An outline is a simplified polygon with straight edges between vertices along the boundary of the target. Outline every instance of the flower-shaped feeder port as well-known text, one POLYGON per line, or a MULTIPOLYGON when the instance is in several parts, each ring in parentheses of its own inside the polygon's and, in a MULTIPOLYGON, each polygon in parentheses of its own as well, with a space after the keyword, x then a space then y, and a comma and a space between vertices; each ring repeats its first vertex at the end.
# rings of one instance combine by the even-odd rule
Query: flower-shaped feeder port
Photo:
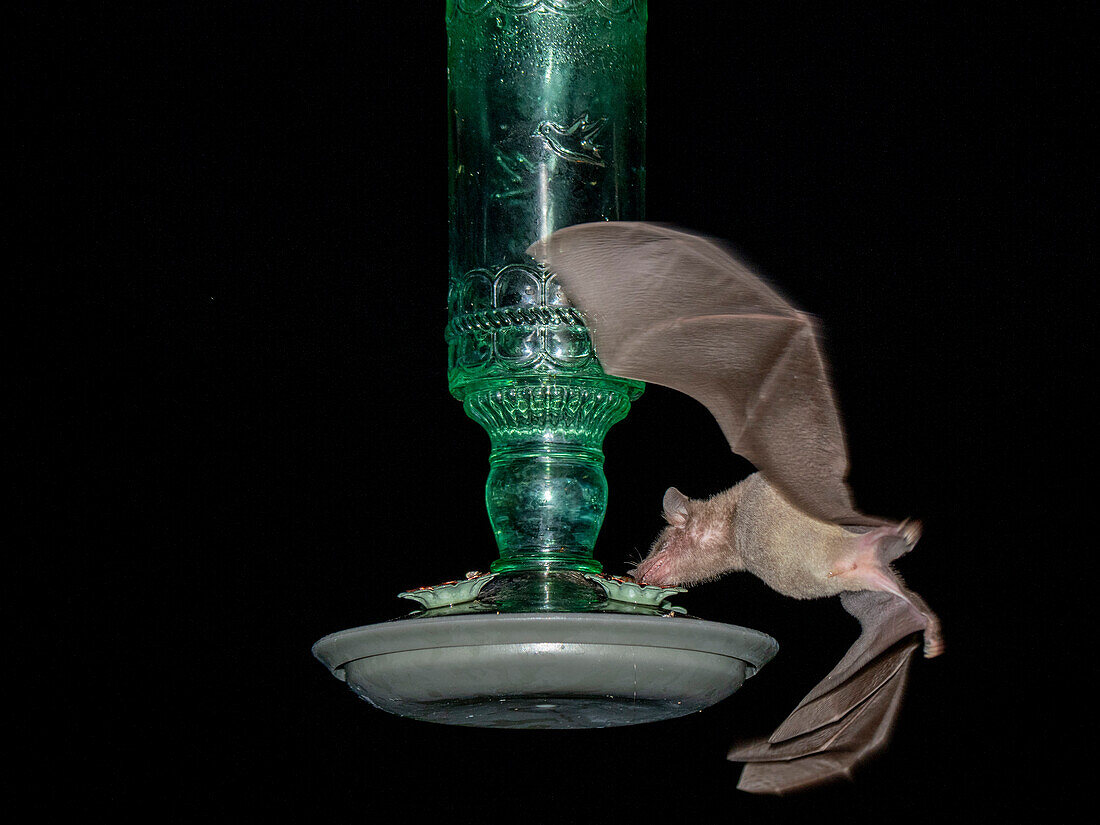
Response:
POLYGON ((428 610, 465 604, 474 601, 482 589, 496 575, 491 573, 469 572, 465 579, 447 582, 438 585, 422 587, 399 593, 398 597, 416 601, 428 610))
POLYGON ((602 587, 611 601, 626 604, 655 607, 660 610, 678 614, 687 614, 686 608, 672 605, 667 600, 676 594, 687 592, 685 587, 666 587, 641 583, 629 578, 586 573, 586 578, 602 587))

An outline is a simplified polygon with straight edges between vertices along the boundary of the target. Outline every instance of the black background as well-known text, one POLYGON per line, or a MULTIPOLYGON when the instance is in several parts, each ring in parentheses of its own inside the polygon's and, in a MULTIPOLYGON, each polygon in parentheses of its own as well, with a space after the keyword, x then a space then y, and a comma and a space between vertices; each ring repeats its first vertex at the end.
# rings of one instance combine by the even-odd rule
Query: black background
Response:
MULTIPOLYGON (((61 392, 40 417, 63 465, 32 464, 48 513, 39 528, 48 595, 18 628, 43 632, 27 664, 43 682, 30 725, 26 788, 45 810, 85 814, 135 808, 156 821, 224 821, 282 815, 294 821, 358 822, 395 803, 402 817, 575 822, 613 816, 698 821, 765 821, 840 816, 861 821, 922 815, 1037 813, 1080 789, 1060 770, 1054 662, 1075 639, 1063 555, 1089 550, 1058 536, 1066 513, 1087 514, 1068 492, 1067 469, 1088 462, 1074 413, 1095 396, 1082 369, 1087 329, 1068 320, 1083 304, 1092 241, 1078 232, 1089 185, 1073 143, 1083 127, 1084 4, 651 3, 649 37, 648 216, 726 238, 797 303, 819 317, 849 436, 853 488, 863 511, 924 520, 925 538, 900 569, 944 620, 947 654, 916 666, 892 746, 850 782, 780 801, 741 794, 724 752, 736 736, 769 732, 853 640, 857 627, 835 601, 792 602, 744 575, 697 588, 679 600, 697 616, 761 628, 780 640, 781 654, 736 696, 702 714, 662 724, 602 731, 536 732, 453 729, 390 717, 357 700, 309 654, 321 635, 407 612, 396 591, 458 577, 496 557, 482 501, 489 440, 446 391, 444 338, 446 274, 445 35, 442 2, 144 3, 26 18, 34 45, 17 62, 17 90, 32 90, 16 150, 55 146, 26 173, 35 187, 23 215, 51 230, 27 261, 60 280, 69 299, 45 309, 62 333, 31 335, 50 366, 32 374, 32 392, 61 392), (82 320, 91 334, 67 335, 82 320)), ((670 483, 697 497, 724 490, 747 472, 701 405, 652 386, 604 442, 611 500, 597 553, 610 572, 622 572, 660 528, 659 498, 670 483)))

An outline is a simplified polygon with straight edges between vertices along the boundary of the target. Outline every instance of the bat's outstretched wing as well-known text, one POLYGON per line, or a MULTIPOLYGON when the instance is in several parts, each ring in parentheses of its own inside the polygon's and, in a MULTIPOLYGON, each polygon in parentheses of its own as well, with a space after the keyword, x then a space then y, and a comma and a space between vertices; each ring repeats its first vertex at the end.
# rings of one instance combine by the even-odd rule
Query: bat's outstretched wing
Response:
MULTIPOLYGON (((862 633, 834 669, 809 693, 770 738, 773 743, 796 737, 840 718, 892 676, 898 665, 886 654, 900 640, 928 629, 930 619, 911 602, 883 591, 859 591, 840 594, 840 600, 845 609, 860 621, 862 633)), ((916 595, 906 589, 907 596, 916 595)))
POLYGON ((909 641, 890 654, 890 658, 899 660, 899 668, 879 689, 840 721, 806 736, 805 747, 800 747, 802 740, 793 740, 781 746, 768 745, 766 749, 773 752, 753 757, 734 751, 729 758, 735 761, 750 761, 743 769, 737 788, 752 793, 783 794, 812 788, 843 778, 851 778, 852 769, 878 752, 887 744, 899 711, 906 684, 908 668, 919 642, 909 641), (785 750, 791 755, 781 755, 780 750, 785 750))
POLYGON ((796 709, 769 738, 735 745, 728 754, 729 760, 750 763, 744 768, 738 787, 749 792, 778 794, 805 789, 850 775, 851 768, 878 752, 888 741, 904 694, 909 666, 920 641, 917 634, 926 629, 929 620, 913 603, 885 592, 861 591, 841 594, 842 604, 861 622, 862 634, 834 670, 805 697, 796 709))
POLYGON ((811 318, 796 309, 715 241, 656 224, 625 222, 603 222, 566 227, 530 247, 527 252, 553 272, 571 301, 585 313, 597 356, 608 374, 669 386, 702 402, 716 419, 734 451, 751 461, 790 502, 816 518, 842 524, 871 525, 883 522, 855 511, 846 481, 848 465, 844 434, 811 318))

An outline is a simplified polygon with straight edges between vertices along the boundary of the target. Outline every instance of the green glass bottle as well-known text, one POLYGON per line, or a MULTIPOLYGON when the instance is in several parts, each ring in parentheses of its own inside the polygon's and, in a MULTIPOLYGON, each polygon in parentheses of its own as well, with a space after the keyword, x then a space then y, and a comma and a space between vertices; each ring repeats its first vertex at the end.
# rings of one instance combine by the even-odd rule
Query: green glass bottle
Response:
POLYGON ((469 416, 486 428, 492 444, 485 502, 501 555, 492 565, 493 572, 538 571, 601 572, 592 552, 608 504, 601 443, 611 425, 625 417, 644 385, 605 375, 597 361, 581 315, 569 305, 552 275, 524 253, 530 244, 563 226, 599 220, 638 220, 644 217, 646 0, 451 0, 447 3, 450 240, 447 342, 449 387, 469 416))

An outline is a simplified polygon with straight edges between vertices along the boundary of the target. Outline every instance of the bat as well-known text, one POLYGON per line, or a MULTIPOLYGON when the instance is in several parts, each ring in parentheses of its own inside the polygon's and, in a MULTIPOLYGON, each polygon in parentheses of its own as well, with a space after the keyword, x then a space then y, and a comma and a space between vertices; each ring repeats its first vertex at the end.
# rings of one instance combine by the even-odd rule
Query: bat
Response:
POLYGON ((692 500, 672 486, 663 497, 663 515, 668 524, 632 573, 639 581, 664 585, 691 585, 744 569, 780 593, 799 599, 839 596, 843 607, 861 623, 861 634, 836 667, 812 690, 768 739, 734 744, 727 758, 746 764, 737 787, 748 792, 780 794, 810 788, 843 777, 887 744, 897 716, 920 633, 926 658, 944 651, 939 619, 922 599, 906 587, 891 564, 914 547, 922 533, 919 521, 895 522, 857 512, 847 483, 848 461, 844 432, 812 317, 798 310, 717 241, 665 226, 638 222, 600 222, 563 228, 526 250, 556 277, 569 300, 585 315, 597 357, 608 374, 667 386, 699 400, 714 416, 734 452, 751 461, 758 471, 730 489, 705 500, 692 500))

